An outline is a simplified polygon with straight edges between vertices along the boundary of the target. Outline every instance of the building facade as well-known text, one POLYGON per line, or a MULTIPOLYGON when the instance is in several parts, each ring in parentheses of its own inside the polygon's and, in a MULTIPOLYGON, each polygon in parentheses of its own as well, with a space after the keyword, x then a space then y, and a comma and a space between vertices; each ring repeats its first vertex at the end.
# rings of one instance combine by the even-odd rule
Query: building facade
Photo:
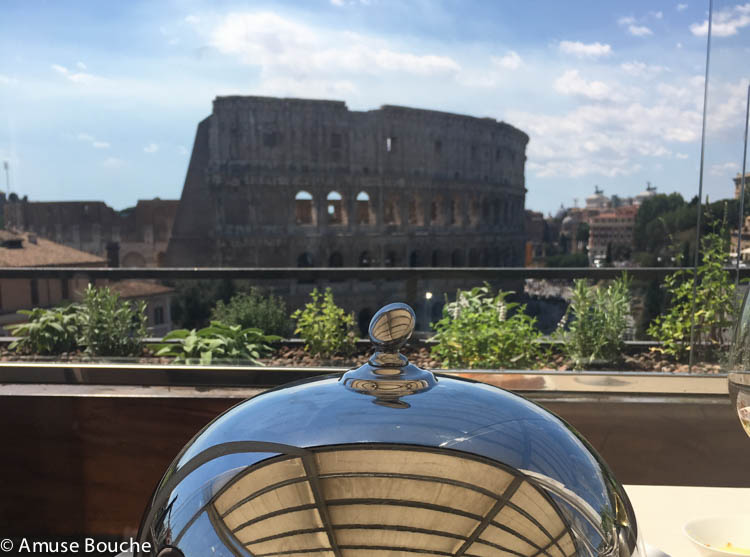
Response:
MULTIPOLYGON (((393 106, 362 112, 349 110, 344 102, 256 97, 217 97, 211 115, 199 124, 186 180, 166 256, 168 266, 335 267, 378 266, 518 266, 524 261, 525 149, 529 136, 512 126, 490 119, 393 106)), ((367 286, 340 289, 342 295, 373 307, 387 299, 392 289, 384 289, 362 302, 367 286)))
POLYGON ((117 264, 126 267, 155 267, 163 264, 178 201, 174 200, 139 200, 134 208, 118 212, 101 201, 30 202, 26 200, 9 201, 4 204, 5 226, 11 229, 32 233, 55 242, 92 254, 110 258, 113 244, 119 254, 117 264))

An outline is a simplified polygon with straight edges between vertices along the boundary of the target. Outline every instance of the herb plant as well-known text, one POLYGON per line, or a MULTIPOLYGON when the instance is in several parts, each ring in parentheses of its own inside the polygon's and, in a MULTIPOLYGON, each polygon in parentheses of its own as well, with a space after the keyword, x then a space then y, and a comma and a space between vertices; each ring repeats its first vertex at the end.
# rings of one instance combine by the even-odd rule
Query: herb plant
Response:
POLYGON ((142 354, 142 341, 146 334, 146 305, 144 301, 131 302, 127 300, 121 300, 118 293, 106 287, 94 287, 89 283, 79 308, 78 315, 81 329, 79 342, 88 354, 95 356, 111 356, 115 357, 138 356, 142 354))
MULTIPOLYGON (((725 335, 734 321, 736 310, 734 302, 735 288, 728 273, 722 268, 728 249, 728 241, 722 231, 707 233, 701 240, 702 263, 698 266, 695 302, 695 341, 697 345, 708 345, 709 349, 718 347, 725 341, 725 335)), ((668 313, 655 317, 647 331, 650 336, 661 342, 662 346, 652 349, 681 360, 689 352, 693 290, 693 269, 685 268, 667 276, 664 282, 668 300, 668 313)))
POLYGON ((290 316, 296 323, 295 333, 305 340, 305 350, 314 355, 329 357, 337 354, 348 355, 354 351, 356 344, 356 338, 353 331, 354 325, 354 317, 335 304, 331 289, 327 287, 322 296, 316 287, 311 293, 312 301, 306 304, 304 308, 298 309, 290 316))
POLYGON ((257 365, 262 365, 259 359, 273 351, 269 344, 282 338, 272 335, 266 335, 258 328, 244 328, 239 325, 228 325, 213 320, 210 326, 199 330, 178 329, 170 332, 161 340, 166 341, 173 340, 177 342, 159 344, 151 346, 157 356, 169 356, 175 358, 174 363, 210 365, 215 360, 230 361, 234 363, 245 362, 257 365))
POLYGON ((80 330, 79 307, 75 304, 51 309, 35 308, 31 310, 19 310, 18 313, 29 316, 27 322, 8 327, 12 334, 21 338, 11 343, 8 348, 20 352, 41 355, 55 355, 76 350, 80 330))
POLYGON ((562 349, 565 355, 572 361, 574 369, 584 369, 596 361, 618 361, 621 355, 626 333, 631 321, 631 305, 630 282, 626 275, 613 281, 605 287, 601 285, 591 286, 583 279, 575 279, 572 299, 558 328, 557 334, 564 342, 562 349))
POLYGON ((234 294, 227 304, 219 300, 211 313, 211 320, 220 322, 229 325, 239 325, 243 328, 257 328, 268 334, 277 335, 284 337, 289 336, 292 327, 285 303, 281 298, 271 295, 264 295, 260 289, 253 287, 249 292, 234 294))
POLYGON ((486 285, 467 291, 458 291, 456 301, 445 305, 442 318, 431 326, 437 331, 433 339, 438 342, 431 350, 447 367, 490 368, 530 368, 537 367, 546 354, 538 340, 541 334, 536 327, 536 319, 525 314, 525 306, 506 301, 511 292, 499 291, 493 296, 490 286, 486 285))

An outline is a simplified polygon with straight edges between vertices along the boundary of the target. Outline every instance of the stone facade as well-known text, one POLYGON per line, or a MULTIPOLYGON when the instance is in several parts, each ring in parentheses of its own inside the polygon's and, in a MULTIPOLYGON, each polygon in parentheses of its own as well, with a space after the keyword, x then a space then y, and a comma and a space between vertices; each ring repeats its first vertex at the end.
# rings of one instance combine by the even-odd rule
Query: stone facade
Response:
MULTIPOLYGON (((166 256, 168 266, 332 267, 381 266, 515 266, 524 264, 524 170, 527 135, 508 124, 489 119, 394 106, 363 112, 349 110, 344 102, 255 97, 217 97, 211 115, 199 124, 187 176, 166 256)), ((343 296, 363 294, 363 288, 343 288, 343 296)), ((389 296, 383 293, 368 303, 374 307, 389 296)))
POLYGON ((108 257, 107 244, 117 244, 119 248, 119 265, 127 267, 155 267, 163 264, 178 201, 174 200, 157 200, 139 200, 134 208, 118 212, 100 201, 30 202, 23 200, 7 202, 4 207, 5 224, 8 228, 37 234, 42 237, 67 246, 103 257, 108 257))

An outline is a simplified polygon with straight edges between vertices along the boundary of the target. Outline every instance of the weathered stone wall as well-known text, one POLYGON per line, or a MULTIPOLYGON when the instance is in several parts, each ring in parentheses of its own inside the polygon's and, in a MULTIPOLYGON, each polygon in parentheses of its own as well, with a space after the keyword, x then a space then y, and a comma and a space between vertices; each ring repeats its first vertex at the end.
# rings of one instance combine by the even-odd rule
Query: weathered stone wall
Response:
POLYGON ((9 228, 36 233, 40 236, 65 245, 103 257, 107 257, 107 244, 114 242, 120 244, 119 255, 121 267, 155 267, 163 264, 178 204, 177 200, 148 200, 139 200, 134 208, 126 212, 118 212, 100 201, 31 202, 25 201, 7 202, 4 207, 5 222, 9 228))
POLYGON ((433 265, 433 255, 437 265, 517 265, 522 263, 525 147, 528 137, 512 126, 491 120, 416 109, 387 106, 370 112, 350 112, 342 102, 248 97, 220 97, 215 100, 213 114, 201 124, 166 260, 175 265, 297 266, 306 253, 305 264, 328 266, 332 261, 343 266, 358 266, 365 251, 370 265, 433 265), (312 200, 294 200, 299 192, 306 192, 312 200), (309 222, 300 221, 300 215, 311 212, 309 222))
MULTIPOLYGON (((524 253, 524 174, 526 135, 510 125, 490 119, 393 106, 365 112, 349 111, 343 102, 255 97, 217 97, 211 115, 199 124, 187 177, 167 253, 168 266, 522 266, 524 253)), ((373 305, 387 294, 373 295, 373 305)))

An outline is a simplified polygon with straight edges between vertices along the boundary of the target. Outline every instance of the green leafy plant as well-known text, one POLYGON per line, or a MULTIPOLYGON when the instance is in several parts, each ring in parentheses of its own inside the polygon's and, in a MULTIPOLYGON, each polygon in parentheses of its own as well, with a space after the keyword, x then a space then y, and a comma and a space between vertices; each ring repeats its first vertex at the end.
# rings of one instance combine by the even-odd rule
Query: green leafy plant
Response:
POLYGON ((627 329, 631 320, 631 304, 630 281, 626 275, 613 281, 606 286, 601 285, 591 286, 583 279, 575 280, 571 301, 556 333, 564 342, 562 349, 565 355, 570 358, 575 369, 583 369, 596 361, 616 361, 620 359, 627 329))
POLYGON ((55 355, 76 350, 77 346, 77 341, 81 331, 78 306, 74 304, 51 309, 35 308, 31 310, 20 310, 18 313, 28 316, 27 322, 8 327, 12 334, 21 338, 11 343, 8 348, 19 352, 43 355, 55 355))
POLYGON ((346 312, 335 304, 331 289, 327 288, 322 295, 316 288, 311 293, 312 302, 307 303, 304 308, 298 309, 290 316, 296 323, 295 333, 305 340, 305 350, 314 355, 328 357, 338 354, 348 355, 352 353, 356 345, 356 338, 353 331, 355 321, 353 315, 346 312))
POLYGON ((228 325, 239 325, 243 328, 257 328, 266 333, 285 337, 290 335, 292 328, 286 305, 281 298, 271 295, 265 295, 260 289, 253 287, 249 292, 235 294, 226 304, 220 299, 211 312, 211 320, 221 322, 228 325))
POLYGON ((239 325, 229 325, 216 321, 212 321, 210 326, 199 330, 178 329, 170 332, 161 340, 177 342, 156 344, 151 346, 157 356, 175 357, 175 363, 184 363, 188 364, 197 363, 208 365, 217 360, 230 361, 234 363, 246 362, 258 365, 262 365, 259 359, 272 351, 270 344, 282 338, 274 335, 266 335, 258 328, 244 328, 239 325))
MULTIPOLYGON (((720 231, 706 234, 701 241, 702 263, 698 266, 695 302, 695 341, 697 345, 707 345, 708 350, 715 349, 723 344, 727 330, 733 323, 736 311, 734 300, 735 289, 728 273, 722 269, 728 249, 728 241, 724 233, 720 231)), ((652 349, 681 360, 689 353, 693 304, 693 269, 685 268, 667 276, 664 282, 668 300, 668 313, 657 316, 651 323, 647 331, 651 337, 661 342, 662 346, 652 349)))
POLYGON ((116 357, 139 356, 142 352, 142 341, 146 334, 146 305, 144 301, 132 302, 120 299, 119 294, 106 287, 94 287, 89 283, 79 308, 78 316, 81 329, 79 344, 85 346, 88 354, 96 356, 112 356, 116 357))
POLYGON ((506 301, 511 292, 498 291, 494 296, 488 284, 468 291, 458 291, 456 301, 445 305, 442 318, 431 326, 437 331, 434 340, 438 342, 431 350, 447 367, 490 368, 536 368, 546 355, 538 340, 541 334, 536 327, 536 319, 525 314, 525 306, 506 301))

